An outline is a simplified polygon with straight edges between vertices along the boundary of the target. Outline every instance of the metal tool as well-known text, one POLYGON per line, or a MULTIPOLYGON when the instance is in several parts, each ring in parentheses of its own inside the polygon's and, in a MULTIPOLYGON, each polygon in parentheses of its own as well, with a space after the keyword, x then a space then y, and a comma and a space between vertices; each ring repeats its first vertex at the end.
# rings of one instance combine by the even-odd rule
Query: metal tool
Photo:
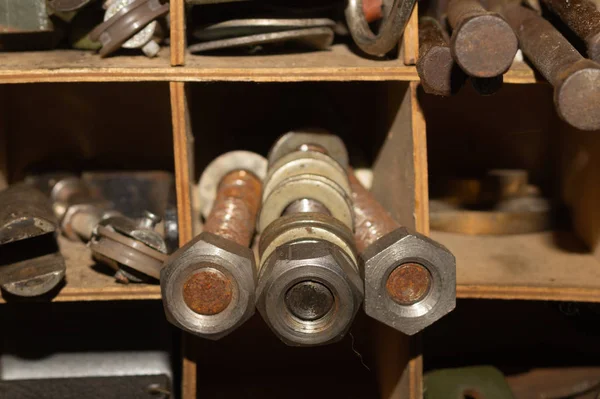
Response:
POLYGON ((169 3, 165 3, 161 0, 118 0, 110 3, 104 18, 104 22, 95 28, 89 35, 91 40, 100 41, 103 45, 99 52, 101 57, 105 57, 122 47, 127 48, 141 48, 145 55, 152 57, 156 56, 160 48, 159 44, 153 40, 157 27, 156 19, 167 14, 169 10, 169 3))
POLYGON ((439 190, 446 194, 441 198, 430 200, 430 223, 431 229, 472 235, 488 235, 523 234, 546 230, 552 226, 552 208, 550 202, 541 196, 538 188, 529 184, 527 172, 523 170, 491 170, 484 180, 473 179, 447 180, 447 187, 439 190))
POLYGON ((203 202, 202 212, 206 219, 203 232, 170 257, 161 273, 161 288, 165 313, 170 322, 183 330, 205 338, 216 340, 225 336, 240 326, 255 313, 255 300, 256 270, 254 254, 249 247, 254 233, 262 186, 261 182, 266 172, 266 159, 257 154, 245 151, 233 151, 218 157, 205 170, 200 180, 200 191, 203 202))
POLYGON ((367 21, 363 4, 363 0, 348 0, 345 12, 345 16, 351 36, 358 47, 363 51, 368 54, 376 56, 383 56, 397 46, 407 24, 415 4, 417 0, 389 0, 383 3, 385 14, 382 20, 377 34, 374 34, 370 28, 367 21))
POLYGON ((496 11, 503 15, 518 36, 521 49, 535 67, 548 81, 554 88, 554 102, 558 115, 569 124, 581 130, 600 130, 600 65, 584 58, 580 54, 549 22, 532 10, 522 6, 517 2, 502 0, 490 0, 489 4, 491 9, 496 11))
POLYGON ((22 183, 10 187, 0 193, 0 260, 0 287, 8 293, 19 296, 30 297, 45 294, 59 285, 65 276, 65 262, 59 251, 56 239, 58 224, 48 200, 42 192, 31 186, 22 183))
POLYGON ((420 78, 422 87, 426 93, 445 96, 449 96, 456 93, 464 83, 466 76, 454 60, 448 42, 448 37, 439 21, 432 17, 426 16, 419 19, 419 56, 416 67, 420 78))
POLYGON ((600 63, 600 3, 596 0, 542 0, 547 7, 554 13, 559 16, 566 25, 585 42, 589 58, 600 63))
POLYGON ((278 337, 288 345, 307 346, 331 343, 341 339, 349 328, 362 300, 363 286, 359 273, 355 249, 352 237, 353 222, 350 189, 345 169, 348 157, 345 147, 338 136, 302 132, 286 134, 277 141, 269 153, 269 169, 264 185, 261 211, 258 222, 258 229, 261 234, 259 246, 259 273, 257 289, 257 307, 263 318, 278 337))
POLYGON ((196 31, 193 36, 204 42, 188 46, 189 51, 193 53, 222 49, 240 47, 254 47, 263 44, 293 42, 312 49, 323 50, 331 46, 334 36, 335 22, 325 18, 283 19, 254 19, 232 20, 206 26, 196 31))
POLYGON ((514 32, 506 21, 498 14, 486 11, 478 0, 450 0, 448 4, 447 17, 449 23, 453 30, 450 44, 453 56, 464 72, 470 76, 481 78, 491 78, 502 74, 510 68, 518 48, 518 42, 514 32))
POLYGON ((355 219, 355 240, 364 269, 365 289, 365 297, 364 308, 367 315, 408 335, 413 335, 435 322, 455 308, 456 302, 456 261, 451 252, 436 241, 400 226, 361 184, 353 173, 349 173, 349 180, 351 185, 355 219))
POLYGON ((122 282, 141 282, 146 280, 144 275, 159 279, 161 266, 167 257, 166 245, 161 235, 153 229, 161 218, 147 211, 139 221, 129 218, 114 210, 112 204, 101 197, 93 195, 88 184, 79 177, 71 176, 56 176, 49 175, 32 178, 32 182, 37 180, 37 186, 47 185, 54 211, 59 219, 62 233, 70 240, 86 242, 95 258, 117 271, 115 277, 122 282))

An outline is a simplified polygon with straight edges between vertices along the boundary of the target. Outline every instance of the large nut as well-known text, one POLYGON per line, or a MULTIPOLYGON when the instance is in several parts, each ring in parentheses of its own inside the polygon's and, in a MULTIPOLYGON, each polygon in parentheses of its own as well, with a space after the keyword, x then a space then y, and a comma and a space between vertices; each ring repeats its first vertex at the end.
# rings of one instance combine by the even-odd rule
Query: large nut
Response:
POLYGON ((217 340, 228 334, 245 322, 254 314, 255 304, 256 271, 254 255, 250 249, 210 233, 204 232, 171 255, 167 260, 161 273, 161 290, 166 317, 173 324, 183 330, 201 337, 217 340))
POLYGON ((276 335, 286 344, 296 346, 321 345, 340 340, 350 327, 353 319, 360 306, 363 295, 362 282, 357 270, 348 255, 334 244, 321 240, 298 241, 281 245, 267 260, 261 270, 257 292, 257 307, 263 318, 276 335))
POLYGON ((440 244, 418 233, 411 233, 405 228, 399 228, 381 238, 367 248, 361 255, 364 264, 365 284, 365 300, 364 307, 367 315, 408 335, 412 335, 424 329, 454 309, 456 302, 456 261, 452 253, 440 244))

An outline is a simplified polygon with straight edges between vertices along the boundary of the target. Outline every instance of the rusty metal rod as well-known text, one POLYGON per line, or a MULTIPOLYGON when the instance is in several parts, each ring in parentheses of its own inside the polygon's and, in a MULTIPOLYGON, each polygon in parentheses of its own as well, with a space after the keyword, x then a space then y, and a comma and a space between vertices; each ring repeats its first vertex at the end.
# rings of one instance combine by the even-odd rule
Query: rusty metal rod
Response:
POLYGON ((448 42, 448 38, 441 25, 437 19, 430 16, 425 16, 420 18, 419 23, 419 58, 417 64, 417 71, 421 80, 421 85, 426 93, 445 96, 449 96, 455 93, 463 84, 465 80, 465 75, 453 58, 451 52, 448 42))
POLYGON ((532 10, 512 1, 502 0, 489 0, 490 8, 502 14, 517 34, 521 49, 535 67, 549 82, 554 88, 554 100, 556 109, 560 117, 574 127, 584 130, 595 130, 600 129, 600 65, 590 60, 585 59, 548 21, 532 10))
POLYGON ((600 3, 595 0, 543 0, 544 4, 555 14, 578 36, 586 43, 588 55, 594 61, 600 62, 600 3))
POLYGON ((245 247, 249 246, 255 229, 256 217, 260 206, 262 185, 260 179, 250 172, 243 170, 238 170, 229 173, 221 179, 213 207, 205 223, 204 230, 237 243, 245 247))
POLYGON ((502 74, 510 68, 518 48, 518 42, 512 29, 500 15, 488 11, 480 4, 479 0, 450 0, 447 12, 448 21, 453 30, 450 45, 453 56, 464 72, 473 77, 484 78, 494 77, 502 74))
MULTIPOLYGON (((396 222, 380 203, 376 200, 370 192, 363 187, 354 174, 353 170, 349 169, 348 173, 352 195, 355 218, 355 239, 358 250, 362 253, 368 247, 384 236, 400 228, 400 224, 396 222)), ((420 300, 429 292, 432 283, 430 274, 424 266, 413 262, 397 264, 386 280, 386 289, 391 298, 396 302, 402 305, 410 305, 420 300)))

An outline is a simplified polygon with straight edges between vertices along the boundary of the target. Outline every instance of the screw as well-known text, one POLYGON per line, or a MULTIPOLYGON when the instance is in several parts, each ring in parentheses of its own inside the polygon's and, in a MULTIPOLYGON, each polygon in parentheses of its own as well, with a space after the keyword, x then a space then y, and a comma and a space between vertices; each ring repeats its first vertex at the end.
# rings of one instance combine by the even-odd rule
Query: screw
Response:
POLYGON ((390 296, 396 303, 407 306, 418 302, 425 298, 431 287, 431 276, 428 270, 422 265, 415 263, 406 263, 399 266, 395 269, 390 274, 386 282, 386 290, 390 296))
POLYGON ((138 224, 140 228, 152 229, 162 220, 159 216, 151 212, 146 210, 145 212, 144 210, 144 215, 140 220, 138 224))

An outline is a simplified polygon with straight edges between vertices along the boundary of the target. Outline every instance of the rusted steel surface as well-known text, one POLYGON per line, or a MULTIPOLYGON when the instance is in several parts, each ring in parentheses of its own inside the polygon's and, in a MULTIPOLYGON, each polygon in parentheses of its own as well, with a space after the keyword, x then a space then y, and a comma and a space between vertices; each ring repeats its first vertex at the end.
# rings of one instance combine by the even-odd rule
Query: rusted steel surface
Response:
POLYGON ((196 313, 203 315, 215 315, 221 313, 231 302, 233 294, 232 281, 217 269, 207 268, 199 272, 194 274, 188 278, 184 284, 183 291, 183 298, 187 306, 196 313))
POLYGON ((396 302, 402 305, 408 306, 420 301, 427 295, 431 286, 431 276, 428 270, 423 266, 417 263, 405 263, 393 270, 386 283, 386 289, 391 298, 396 302))
POLYGON ((380 238, 396 229, 400 226, 373 196, 370 192, 365 189, 355 176, 353 170, 349 168, 348 175, 352 192, 353 206, 355 217, 355 239, 357 248, 359 252, 363 252, 366 248, 380 238))
POLYGON ((543 0, 544 4, 554 13, 560 17, 566 25, 586 43, 588 53, 589 57, 595 61, 600 61, 600 2, 596 0, 543 0))
POLYGON ((500 12, 506 19, 518 36, 521 49, 535 67, 554 87, 554 100, 557 111, 560 117, 575 127, 584 130, 600 130, 600 65, 583 57, 550 23, 533 10, 523 7, 518 3, 505 0, 489 0, 490 7, 500 12))
POLYGON ((421 82, 422 87, 426 93, 447 96, 457 92, 464 82, 465 76, 453 59, 449 45, 447 36, 438 20, 432 17, 425 16, 419 19, 419 58, 416 66, 421 82))
POLYGON ((379 20, 383 17, 383 4, 382 0, 363 0, 363 11, 365 16, 365 20, 369 23, 379 20))
POLYGON ((216 199, 210 214, 205 223, 204 230, 232 241, 245 247, 249 246, 254 232, 257 214, 261 200, 262 183, 256 176, 249 172, 241 170, 228 173, 222 180, 219 186, 216 199))
POLYGON ((486 11, 478 0, 450 0, 447 12, 448 21, 453 30, 450 45, 455 60, 468 75, 480 78, 489 78, 505 73, 510 67, 518 48, 517 38, 511 28, 503 18, 497 14, 486 11))

